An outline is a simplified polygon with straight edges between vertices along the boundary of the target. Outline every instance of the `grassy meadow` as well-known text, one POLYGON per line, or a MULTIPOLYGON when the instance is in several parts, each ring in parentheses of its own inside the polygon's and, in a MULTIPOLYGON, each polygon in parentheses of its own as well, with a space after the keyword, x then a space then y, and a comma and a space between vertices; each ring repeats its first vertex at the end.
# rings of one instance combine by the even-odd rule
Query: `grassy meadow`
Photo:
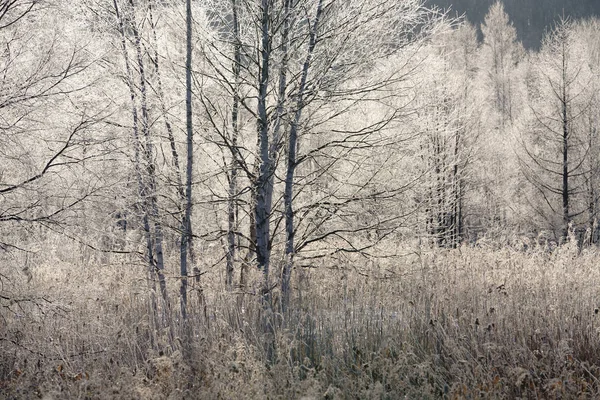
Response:
MULTIPOLYGON (((143 264, 130 256, 89 254, 67 246, 56 246, 39 260, 14 253, 2 261, 0 316, 0 399, 335 399, 509 399, 598 398, 600 394, 600 251, 565 245, 551 252, 543 249, 523 250, 486 246, 444 250, 407 246, 402 256, 375 261, 351 255, 317 268, 297 269, 293 278, 294 294, 292 308, 285 320, 277 313, 267 315, 258 300, 261 273, 252 270, 246 290, 225 291, 223 265, 208 267, 190 289, 191 348, 184 353, 180 343, 183 332, 179 327, 172 333, 155 331, 149 321, 149 290, 143 264), (266 354, 264 319, 271 319, 274 354, 266 354)), ((174 274, 168 278, 172 301, 176 302, 178 281, 174 274)), ((172 311, 173 325, 180 327, 177 312, 172 311)))

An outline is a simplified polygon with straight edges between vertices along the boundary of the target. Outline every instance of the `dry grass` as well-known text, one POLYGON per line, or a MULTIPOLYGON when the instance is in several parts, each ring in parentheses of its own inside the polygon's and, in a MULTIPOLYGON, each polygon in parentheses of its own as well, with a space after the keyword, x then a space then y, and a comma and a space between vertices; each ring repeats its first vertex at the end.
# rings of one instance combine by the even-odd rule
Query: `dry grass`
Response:
MULTIPOLYGON (((586 249, 581 255, 569 244, 552 252, 466 247, 452 251, 416 249, 404 257, 376 262, 347 258, 318 269, 304 270, 299 284, 297 275, 293 310, 283 326, 281 315, 273 314, 275 353, 272 362, 267 362, 263 331, 264 311, 253 292, 261 275, 255 271, 247 294, 225 292, 220 266, 203 275, 204 301, 195 290, 190 299, 193 323, 191 357, 184 358, 177 339, 170 345, 167 332, 154 330, 149 322, 148 291, 143 268, 133 259, 81 257, 74 249, 56 246, 41 258, 27 260, 31 268, 26 271, 8 265, 24 265, 20 255, 13 255, 2 262, 2 295, 18 301, 0 303, 0 398, 180 399, 185 398, 213 399, 254 398, 286 399, 569 398, 598 398, 600 394, 600 316, 599 312, 600 252, 586 249)), ((169 281, 174 300, 178 281, 172 276, 169 281)), ((177 328, 174 336, 183 337, 177 328)))

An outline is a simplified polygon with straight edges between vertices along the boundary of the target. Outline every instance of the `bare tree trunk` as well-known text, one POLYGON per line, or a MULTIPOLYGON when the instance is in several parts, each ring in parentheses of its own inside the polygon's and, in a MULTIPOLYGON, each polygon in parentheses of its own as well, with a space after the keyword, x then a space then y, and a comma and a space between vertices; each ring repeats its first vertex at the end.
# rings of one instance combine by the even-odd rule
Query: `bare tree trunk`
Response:
POLYGON ((440 135, 437 131, 435 134, 435 164, 436 186, 435 192, 436 198, 435 229, 436 246, 443 247, 445 243, 444 212, 445 194, 444 190, 445 180, 444 173, 445 175, 445 167, 443 164, 443 147, 441 141, 440 135))
MULTIPOLYGON (((285 313, 289 304, 290 298, 290 285, 291 273, 293 266, 293 259, 295 250, 294 245, 294 236, 295 232, 294 225, 293 195, 294 175, 296 167, 296 157, 298 141, 298 129, 301 118, 304 105, 304 99, 309 70, 311 63, 312 57, 316 44, 318 26, 322 11, 322 0, 319 0, 316 15, 313 26, 310 27, 308 51, 302 70, 302 74, 297 96, 295 115, 290 128, 287 167, 285 183, 284 196, 285 219, 286 235, 285 262, 282 274, 281 282, 282 300, 282 312, 285 313)), ((286 2, 286 6, 290 3, 286 2)))
POLYGON ((185 213, 182 225, 182 234, 180 246, 180 263, 181 285, 180 289, 181 303, 181 314, 184 321, 187 319, 187 277, 188 273, 187 264, 187 257, 188 245, 191 241, 192 192, 193 145, 193 130, 192 89, 192 17, 191 0, 187 0, 186 3, 186 122, 187 144, 186 190, 186 200, 185 213))
MULTIPOLYGON (((149 17, 152 28, 152 35, 155 48, 153 60, 155 68, 157 83, 157 92, 166 129, 170 146, 173 165, 175 172, 176 184, 176 189, 180 199, 178 205, 178 209, 180 216, 182 235, 183 240, 183 233, 186 228, 185 222, 186 204, 186 194, 182 177, 181 167, 175 141, 173 130, 167 112, 158 52, 158 43, 153 15, 152 0, 149 3, 149 17)), ((195 252, 193 246, 193 230, 191 224, 187 225, 188 235, 188 242, 186 245, 190 263, 195 266, 195 252)), ((187 308, 187 278, 188 274, 182 274, 182 286, 186 286, 185 293, 181 298, 182 316, 188 314, 182 310, 187 308)), ((187 272, 191 269, 186 266, 185 271, 187 272)), ((181 241, 180 243, 180 252, 181 250, 181 241)))
POLYGON ((264 279, 264 300, 270 304, 269 283, 270 249, 270 219, 273 187, 271 177, 273 173, 273 161, 270 154, 268 127, 267 100, 268 93, 270 58, 270 35, 269 28, 270 0, 262 0, 261 33, 261 56, 259 80, 258 107, 258 127, 260 168, 257 182, 256 217, 256 246, 258 267, 263 271, 264 279))
POLYGON ((185 201, 185 196, 180 163, 173 131, 166 108, 165 98, 162 80, 158 50, 158 43, 156 31, 156 26, 154 20, 153 6, 152 5, 154 0, 150 0, 148 4, 150 24, 152 28, 152 37, 154 48, 153 60, 157 83, 157 94, 159 98, 162 116, 164 120, 171 151, 172 160, 176 178, 176 189, 182 203, 178 205, 180 213, 183 213, 183 204, 185 201))
MULTIPOLYGON (((588 245, 591 246, 595 241, 596 213, 596 200, 597 198, 596 189, 594 185, 594 177, 597 170, 592 157, 590 157, 589 166, 589 173, 586 179, 588 195, 588 227, 589 231, 588 236, 586 239, 588 245)), ((596 135, 593 119, 590 119, 590 128, 588 136, 588 149, 592 149, 594 145, 594 139, 596 135)))
MULTIPOLYGON (((118 5, 116 0, 112 0, 117 20, 119 32, 121 36, 121 50, 123 55, 126 72, 126 79, 130 94, 130 98, 132 105, 133 131, 135 154, 135 167, 138 184, 138 192, 143 205, 143 212, 142 221, 146 243, 148 267, 148 274, 150 285, 150 300, 152 312, 152 320, 157 329, 160 325, 158 322, 158 310, 156 298, 156 275, 154 253, 154 247, 149 220, 148 193, 148 189, 142 176, 140 154, 142 147, 139 132, 139 117, 136 102, 135 86, 133 80, 133 72, 129 60, 126 43, 126 39, 123 22, 118 5)), ((151 339, 154 343, 154 335, 151 333, 151 339)))
POLYGON ((270 239, 270 219, 272 206, 274 163, 270 149, 269 140, 267 102, 271 54, 270 19, 270 10, 271 0, 261 0, 261 42, 259 72, 257 116, 257 128, 259 147, 259 156, 260 161, 256 187, 256 251, 258 267, 263 271, 263 284, 261 296, 263 311, 261 318, 266 359, 269 364, 273 361, 275 350, 275 340, 274 336, 272 298, 269 275, 271 246, 270 239))
MULTIPOLYGON (((245 288, 247 282, 248 270, 252 262, 252 257, 256 254, 257 234, 256 214, 257 196, 258 192, 257 185, 257 178, 251 178, 250 187, 250 201, 249 224, 249 239, 248 248, 241 265, 240 276, 240 288, 245 288)), ((253 177, 258 177, 260 169, 260 160, 257 159, 253 167, 253 177)), ((256 148, 257 150, 261 147, 258 139, 256 148)))
POLYGON ((566 68, 565 44, 563 43, 562 61, 563 65, 562 72, 562 97, 561 101, 562 111, 562 120, 563 136, 562 141, 563 147, 562 184, 563 227, 563 240, 567 238, 570 220, 569 209, 569 179, 568 158, 569 146, 568 142, 569 138, 568 117, 568 102, 566 89, 567 85, 566 68))
POLYGON ((228 206, 228 244, 226 274, 226 284, 228 289, 231 290, 233 286, 234 263, 235 259, 237 222, 237 186, 238 162, 235 149, 237 149, 238 144, 239 124, 240 83, 241 63, 241 44, 239 34, 239 29, 238 8, 236 0, 232 0, 232 6, 233 25, 234 35, 234 63, 233 67, 234 77, 234 88, 231 120, 232 126, 232 132, 231 145, 233 149, 231 163, 231 169, 229 181, 228 206))
POLYGON ((154 145, 150 136, 149 118, 147 102, 147 82, 145 68, 141 46, 141 39, 137 25, 135 14, 135 5, 134 0, 128 0, 132 10, 131 17, 131 27, 137 56, 138 70, 140 77, 140 103, 142 114, 141 123, 142 131, 145 141, 144 156, 145 160, 148 183, 143 185, 148 189, 147 197, 149 201, 149 214, 151 217, 154 228, 154 245, 156 261, 156 272, 162 297, 165 305, 165 309, 163 315, 166 325, 169 329, 169 338, 171 345, 173 341, 173 332, 170 312, 171 308, 164 273, 163 232, 158 205, 157 193, 156 170, 154 159, 154 145))
POLYGON ((454 196, 453 203, 453 223, 451 228, 453 233, 452 236, 452 247, 457 248, 462 240, 462 179, 459 164, 459 157, 461 142, 461 130, 459 129, 455 134, 454 158, 453 163, 453 192, 454 196))
POLYGON ((588 233, 585 238, 585 244, 589 246, 593 244, 594 235, 595 215, 595 191, 593 187, 592 180, 591 176, 588 178, 586 178, 588 203, 587 207, 588 221, 587 220, 588 228, 588 233))

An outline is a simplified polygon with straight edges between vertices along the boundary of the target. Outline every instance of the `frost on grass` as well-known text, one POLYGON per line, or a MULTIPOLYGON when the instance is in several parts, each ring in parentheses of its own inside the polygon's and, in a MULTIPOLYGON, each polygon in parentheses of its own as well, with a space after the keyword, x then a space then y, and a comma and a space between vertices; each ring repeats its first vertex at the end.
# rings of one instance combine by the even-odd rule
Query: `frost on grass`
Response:
POLYGON ((576 247, 562 247, 551 253, 541 249, 525 252, 512 249, 472 248, 466 246, 451 251, 414 248, 411 255, 399 259, 359 265, 358 259, 303 272, 310 281, 292 301, 296 310, 287 325, 277 325, 275 332, 275 358, 268 363, 261 334, 263 313, 250 292, 223 292, 219 274, 206 274, 204 307, 193 314, 198 327, 194 329, 190 359, 184 360, 179 349, 158 355, 151 348, 149 327, 146 321, 147 304, 141 295, 131 295, 131 285, 140 278, 135 268, 125 271, 120 264, 82 267, 62 262, 35 268, 32 280, 13 289, 23 299, 35 293, 53 300, 47 303, 3 303, 2 350, 2 392, 17 398, 33 393, 48 398, 231 398, 435 398, 446 394, 452 397, 597 397, 600 345, 596 282, 600 279, 595 250, 578 251, 576 247), (78 285, 62 285, 75 271, 87 277, 78 285), (104 296, 98 297, 100 287, 104 296))

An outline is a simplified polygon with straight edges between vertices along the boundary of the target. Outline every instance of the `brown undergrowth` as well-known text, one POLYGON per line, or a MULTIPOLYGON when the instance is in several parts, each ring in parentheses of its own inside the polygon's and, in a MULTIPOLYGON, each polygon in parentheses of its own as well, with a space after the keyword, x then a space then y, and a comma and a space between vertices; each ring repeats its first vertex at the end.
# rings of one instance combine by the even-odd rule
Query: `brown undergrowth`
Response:
MULTIPOLYGON (((2 268, 0 323, 0 398, 87 399, 255 399, 355 399, 598 398, 600 394, 600 285, 600 253, 593 248, 579 253, 574 246, 566 245, 553 251, 463 247, 456 250, 408 248, 405 255, 373 262, 357 256, 343 258, 320 267, 295 271, 293 309, 287 316, 267 312, 258 300, 260 272, 253 272, 247 290, 224 291, 222 267, 207 268, 201 278, 202 297, 197 286, 190 294, 190 330, 184 336, 177 313, 173 311, 174 336, 154 328, 149 318, 148 285, 142 264, 130 257, 82 258, 75 262, 67 249, 59 248, 28 262, 26 271, 20 255, 7 256, 2 268), (271 321, 270 337, 265 335, 264 321, 271 321), (187 336, 190 347, 181 346, 187 336)), ((178 281, 173 272, 168 281, 174 302, 178 281)))

